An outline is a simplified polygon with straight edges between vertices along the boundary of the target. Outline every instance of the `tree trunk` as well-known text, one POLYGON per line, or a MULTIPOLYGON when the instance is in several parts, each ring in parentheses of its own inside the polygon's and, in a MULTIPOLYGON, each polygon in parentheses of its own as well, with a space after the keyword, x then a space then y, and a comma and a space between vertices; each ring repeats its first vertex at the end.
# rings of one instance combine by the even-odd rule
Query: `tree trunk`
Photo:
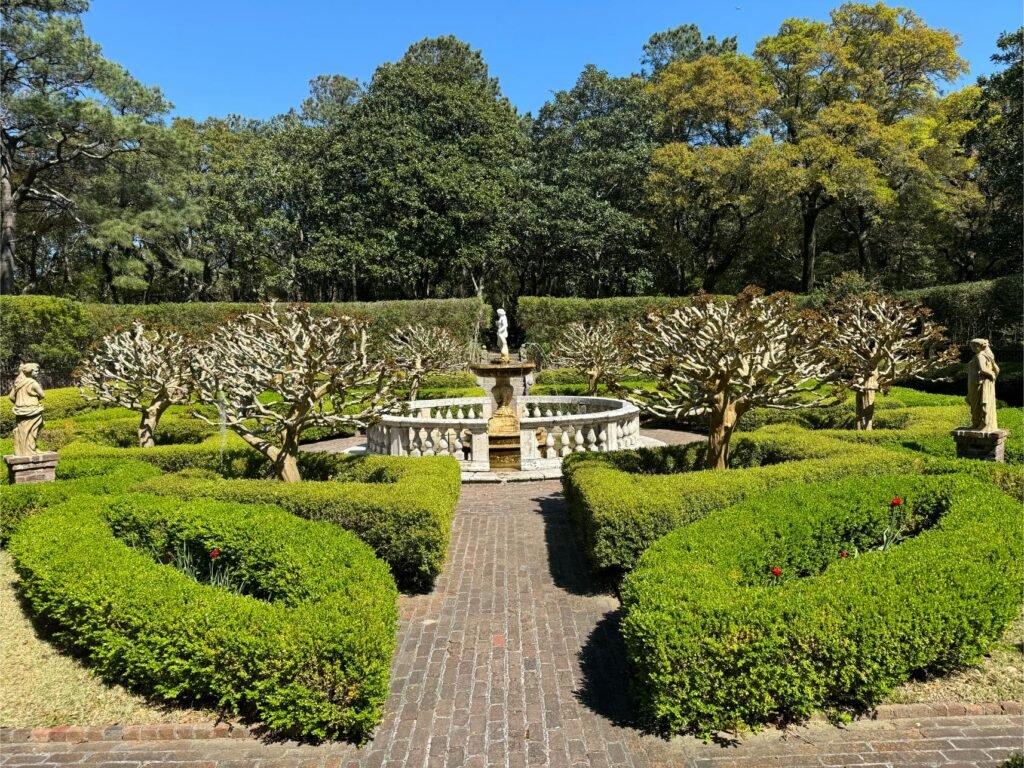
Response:
POLYGON ((163 413, 170 404, 164 401, 157 400, 150 407, 143 409, 138 433, 139 447, 144 448, 155 447, 155 436, 159 421, 163 413))
POLYGON ((816 221, 820 212, 820 208, 812 202, 805 209, 803 213, 802 265, 801 291, 806 293, 814 289, 815 279, 816 241, 816 221))
POLYGON ((4 172, 0 181, 0 294, 11 295, 14 291, 15 249, 16 232, 15 227, 17 214, 12 191, 10 178, 6 170, 7 163, 4 161, 4 172))
POLYGON ((275 471, 279 480, 288 483, 296 483, 302 480, 297 461, 297 453, 287 453, 280 451, 277 459, 274 463, 275 471))
POLYGON ((591 370, 587 371, 588 383, 587 395, 593 396, 597 394, 597 389, 599 381, 599 373, 595 370, 591 370))
POLYGON ((742 411, 735 402, 726 400, 724 394, 720 394, 715 397, 716 401, 709 414, 709 441, 706 459, 706 468, 723 470, 728 468, 729 444, 738 419, 742 415, 742 411))
POLYGON ((298 444, 298 437, 286 431, 282 433, 282 439, 283 447, 276 446, 265 439, 243 430, 237 428, 235 431, 251 446, 266 456, 271 462, 275 475, 280 481, 294 483, 302 480, 297 462, 298 444))

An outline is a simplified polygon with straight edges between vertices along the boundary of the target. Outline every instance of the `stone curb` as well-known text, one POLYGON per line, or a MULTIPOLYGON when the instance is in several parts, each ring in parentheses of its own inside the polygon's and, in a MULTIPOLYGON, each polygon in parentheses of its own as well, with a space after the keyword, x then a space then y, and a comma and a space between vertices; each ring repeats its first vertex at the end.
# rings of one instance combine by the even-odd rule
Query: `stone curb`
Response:
MULTIPOLYGON (((245 739, 258 737, 261 731, 260 727, 220 722, 215 723, 90 726, 67 726, 24 728, 0 727, 0 744, 35 742, 70 742, 75 743, 121 741, 171 741, 217 739, 245 739)), ((1024 703, 1016 700, 983 704, 936 703, 914 704, 882 704, 869 715, 859 719, 881 721, 920 718, 991 716, 1012 716, 1024 714, 1024 703)), ((819 713, 810 718, 810 722, 826 722, 826 718, 819 713)))

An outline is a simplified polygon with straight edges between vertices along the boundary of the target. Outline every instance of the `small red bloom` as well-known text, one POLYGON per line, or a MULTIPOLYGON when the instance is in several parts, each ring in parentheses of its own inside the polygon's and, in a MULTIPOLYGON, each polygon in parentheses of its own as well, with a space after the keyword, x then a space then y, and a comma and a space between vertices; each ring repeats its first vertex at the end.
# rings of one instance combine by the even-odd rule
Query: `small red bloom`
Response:
POLYGON ((845 551, 841 551, 840 556, 842 558, 846 558, 849 556, 848 555, 847 551, 843 550, 845 551))
POLYGON ((890 505, 892 507, 900 506, 903 502, 903 501, 899 496, 895 497, 891 500, 890 505))
POLYGON ((776 566, 772 568, 771 572, 773 576, 777 577, 781 576, 782 572, 781 568, 777 566, 776 566))
POLYGON ((216 559, 220 554, 220 550, 216 548, 215 548, 210 552, 210 556, 212 559, 216 559))

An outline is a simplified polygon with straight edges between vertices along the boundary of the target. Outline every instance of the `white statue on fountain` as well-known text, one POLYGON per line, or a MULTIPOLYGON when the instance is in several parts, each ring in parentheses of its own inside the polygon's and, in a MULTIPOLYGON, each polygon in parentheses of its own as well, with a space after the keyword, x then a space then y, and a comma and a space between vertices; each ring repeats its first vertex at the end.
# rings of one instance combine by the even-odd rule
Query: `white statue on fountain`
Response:
POLYGON ((505 310, 500 307, 497 311, 498 318, 497 321, 497 336, 501 357, 501 361, 507 363, 510 359, 509 350, 507 341, 508 333, 508 321, 505 310))

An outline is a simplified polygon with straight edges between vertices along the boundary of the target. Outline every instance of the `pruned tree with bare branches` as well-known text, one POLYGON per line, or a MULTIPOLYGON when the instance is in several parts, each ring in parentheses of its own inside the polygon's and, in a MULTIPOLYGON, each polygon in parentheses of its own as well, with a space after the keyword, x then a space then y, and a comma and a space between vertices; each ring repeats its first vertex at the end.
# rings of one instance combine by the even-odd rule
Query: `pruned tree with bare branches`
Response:
POLYGON ((304 431, 316 426, 343 425, 362 427, 396 405, 391 391, 392 367, 382 358, 374 361, 368 354, 369 339, 366 322, 349 317, 316 317, 303 307, 279 308, 271 303, 255 313, 243 315, 216 331, 196 352, 193 365, 198 400, 218 407, 217 418, 200 413, 195 415, 211 424, 227 426, 270 460, 275 475, 286 483, 302 480, 297 460, 300 439, 304 431))
POLYGON ((83 397, 88 400, 97 400, 140 412, 141 418, 138 431, 139 447, 145 448, 154 446, 156 433, 160 419, 169 406, 189 402, 192 380, 190 361, 192 353, 190 343, 175 331, 147 330, 140 322, 135 322, 131 329, 110 334, 102 338, 89 357, 80 364, 79 373, 83 397))
POLYGON ((397 368, 405 373, 409 389, 408 401, 415 400, 424 375, 428 372, 453 372, 465 369, 467 362, 467 346, 459 342, 447 329, 416 324, 401 328, 391 333, 387 338, 384 345, 384 353, 392 358, 397 368))
POLYGON ((876 396, 878 392, 886 393, 893 385, 956 362, 959 352, 955 346, 950 345, 944 333, 945 328, 930 319, 931 310, 925 307, 905 304, 892 297, 873 291, 846 295, 831 302, 827 307, 826 315, 832 338, 827 357, 841 387, 853 389, 856 399, 856 429, 872 431, 876 396))
POLYGON ((705 466, 710 469, 724 469, 728 467, 729 444, 738 419, 753 407, 792 409, 815 405, 824 398, 812 394, 827 370, 823 350, 826 335, 822 323, 813 313, 796 311, 792 294, 778 293, 766 297, 759 288, 749 287, 727 302, 699 293, 691 304, 666 315, 652 315, 645 326, 638 323, 631 365, 659 382, 656 391, 630 390, 629 398, 650 414, 678 420, 706 417, 710 439, 705 466))
POLYGON ((617 376, 626 366, 626 353, 623 342, 621 328, 611 321, 603 320, 590 325, 579 322, 568 324, 551 349, 550 361, 554 367, 572 369, 587 376, 587 395, 595 395, 600 382, 612 388, 617 386, 617 376))

